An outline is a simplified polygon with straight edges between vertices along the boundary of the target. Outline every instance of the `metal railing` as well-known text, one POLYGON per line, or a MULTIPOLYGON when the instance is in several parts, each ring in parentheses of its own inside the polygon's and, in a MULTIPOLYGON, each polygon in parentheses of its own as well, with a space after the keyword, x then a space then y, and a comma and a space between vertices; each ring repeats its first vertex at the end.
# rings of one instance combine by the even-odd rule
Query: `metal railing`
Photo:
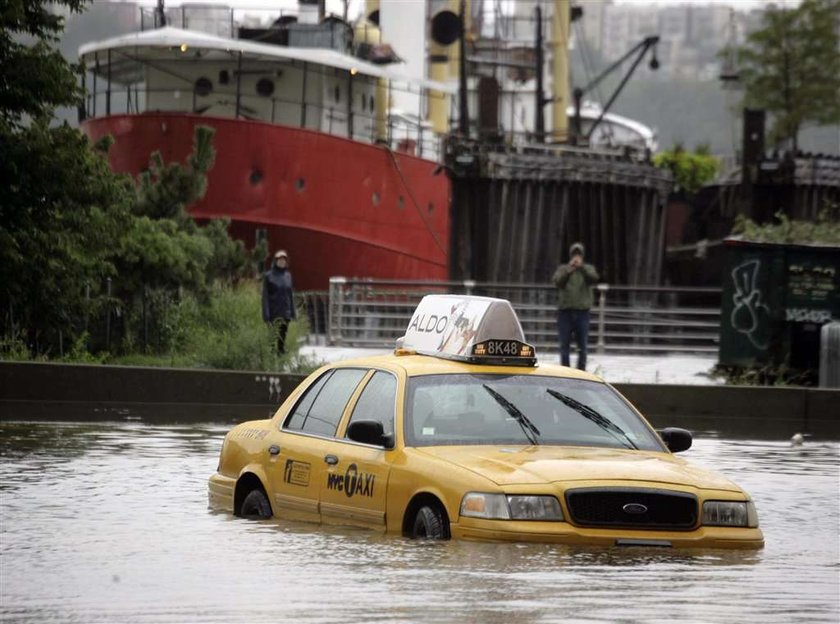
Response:
MULTIPOLYGON (((403 335, 415 307, 424 295, 435 293, 470 294, 508 299, 517 312, 527 340, 543 353, 558 352, 556 290, 552 284, 506 284, 498 283, 371 280, 336 277, 330 281, 327 343, 333 345, 368 347, 392 347, 396 338, 403 335)), ((716 288, 689 288, 646 286, 614 286, 599 283, 596 287, 596 302, 591 315, 590 346, 600 352, 667 352, 714 353, 718 352, 721 291, 716 288)))
MULTIPOLYGON (((153 89, 146 86, 103 86, 90 78, 83 105, 80 109, 80 120, 120 114, 138 114, 146 112, 181 114, 204 114, 226 118, 243 119, 310 129, 366 143, 385 143, 396 151, 405 152, 436 161, 441 155, 441 135, 435 133, 429 124, 406 119, 404 115, 385 115, 385 137, 378 137, 376 116, 371 94, 358 93, 351 113, 346 104, 324 105, 281 95, 262 96, 226 91, 215 91, 209 94, 199 94, 192 83, 184 81, 184 89, 172 88, 153 89), (167 96, 166 106, 150 105, 150 100, 157 96, 167 96)), ((442 97, 432 94, 428 97, 442 97)))

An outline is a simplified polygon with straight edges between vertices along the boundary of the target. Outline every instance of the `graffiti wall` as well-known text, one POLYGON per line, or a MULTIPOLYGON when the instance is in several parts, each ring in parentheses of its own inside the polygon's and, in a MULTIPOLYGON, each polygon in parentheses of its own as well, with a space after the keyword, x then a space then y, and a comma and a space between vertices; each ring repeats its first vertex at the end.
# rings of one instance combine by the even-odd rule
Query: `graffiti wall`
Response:
POLYGON ((769 244, 751 243, 735 239, 726 240, 727 259, 723 276, 723 293, 721 323, 720 363, 725 365, 750 366, 758 364, 786 365, 796 368, 817 368, 819 360, 819 334, 822 324, 840 319, 840 247, 769 244))

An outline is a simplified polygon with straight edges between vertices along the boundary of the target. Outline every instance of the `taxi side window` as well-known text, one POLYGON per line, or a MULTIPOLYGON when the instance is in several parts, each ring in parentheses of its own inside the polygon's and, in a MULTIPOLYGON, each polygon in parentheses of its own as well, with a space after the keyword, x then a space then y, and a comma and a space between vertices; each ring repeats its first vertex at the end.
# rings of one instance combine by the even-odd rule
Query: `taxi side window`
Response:
POLYGON ((339 422, 350 397, 367 371, 360 369, 336 369, 318 380, 308 389, 287 420, 285 425, 287 429, 297 430, 318 435, 334 436, 339 422))
POLYGON ((390 434, 394 432, 394 421, 397 384, 394 376, 377 370, 371 378, 362 392, 354 408, 350 421, 351 423, 358 420, 374 420, 382 423, 385 434, 390 434))

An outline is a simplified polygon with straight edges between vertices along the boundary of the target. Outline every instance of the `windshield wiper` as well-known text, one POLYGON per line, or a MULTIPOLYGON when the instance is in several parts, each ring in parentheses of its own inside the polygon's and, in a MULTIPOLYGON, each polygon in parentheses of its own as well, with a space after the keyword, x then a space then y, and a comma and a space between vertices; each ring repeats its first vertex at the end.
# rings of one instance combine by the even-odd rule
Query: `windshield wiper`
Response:
POLYGON ((523 414, 516 406, 498 392, 494 390, 486 384, 482 384, 484 388, 507 412, 511 416, 515 419, 532 445, 539 445, 537 436, 541 435, 539 430, 528 417, 523 414))
POLYGON ((565 404, 609 433, 619 441, 624 447, 638 450, 638 446, 629 437, 626 432, 613 422, 595 410, 571 397, 551 389, 547 387, 546 391, 552 396, 565 404))

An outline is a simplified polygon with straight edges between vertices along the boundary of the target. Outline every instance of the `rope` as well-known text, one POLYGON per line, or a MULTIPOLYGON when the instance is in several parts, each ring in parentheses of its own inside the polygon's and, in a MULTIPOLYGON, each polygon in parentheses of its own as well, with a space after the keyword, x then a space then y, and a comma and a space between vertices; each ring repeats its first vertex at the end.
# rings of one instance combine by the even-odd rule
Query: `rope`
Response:
POLYGON ((400 165, 391 147, 387 145, 382 146, 389 154, 393 162, 399 176, 409 196, 427 230, 431 235, 434 241, 443 254, 445 258, 448 258, 448 253, 439 239, 436 233, 427 219, 415 197, 403 173, 400 165))

